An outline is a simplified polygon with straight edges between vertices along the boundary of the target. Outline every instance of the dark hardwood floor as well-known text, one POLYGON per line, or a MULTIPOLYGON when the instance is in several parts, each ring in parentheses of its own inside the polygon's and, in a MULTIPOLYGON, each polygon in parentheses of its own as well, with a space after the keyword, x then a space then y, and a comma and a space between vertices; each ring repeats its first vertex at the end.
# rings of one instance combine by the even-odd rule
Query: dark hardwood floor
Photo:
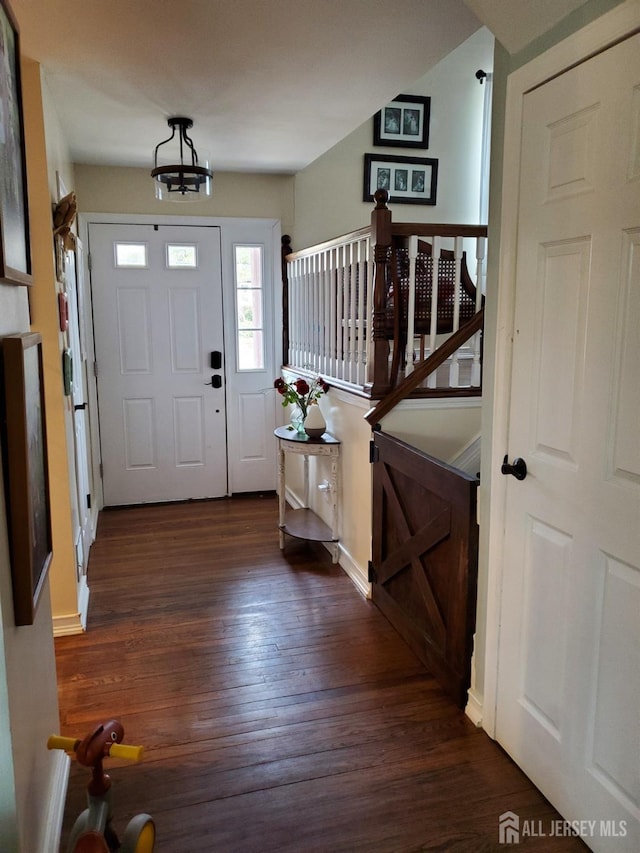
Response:
MULTIPOLYGON (((558 815, 510 759, 449 700, 374 605, 363 598, 340 568, 331 565, 328 554, 289 539, 283 554, 278 547, 276 498, 270 496, 103 511, 89 566, 91 597, 87 633, 56 640, 62 734, 81 737, 100 721, 116 717, 123 721, 126 742, 145 745, 145 757, 139 766, 108 761, 113 782, 114 824, 120 835, 131 816, 144 811, 153 815, 158 829, 157 853, 226 853, 336 851, 504 851, 498 840, 498 817, 509 809, 547 831, 558 815)), ((72 763, 63 833, 63 851, 73 818, 83 809, 88 770, 72 763)), ((527 836, 519 846, 532 851, 586 850, 578 839, 527 836)))

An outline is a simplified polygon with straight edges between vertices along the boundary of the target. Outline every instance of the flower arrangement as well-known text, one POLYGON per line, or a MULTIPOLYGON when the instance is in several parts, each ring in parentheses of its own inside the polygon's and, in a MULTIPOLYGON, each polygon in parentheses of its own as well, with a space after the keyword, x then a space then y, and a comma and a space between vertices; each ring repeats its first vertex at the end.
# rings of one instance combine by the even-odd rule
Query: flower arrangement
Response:
POLYGON ((299 406, 303 419, 306 418, 310 406, 317 405, 319 398, 330 390, 330 386, 322 377, 318 376, 309 383, 303 378, 299 378, 293 382, 288 383, 281 377, 275 380, 274 386, 278 392, 283 398, 282 405, 286 406, 290 404, 299 406))

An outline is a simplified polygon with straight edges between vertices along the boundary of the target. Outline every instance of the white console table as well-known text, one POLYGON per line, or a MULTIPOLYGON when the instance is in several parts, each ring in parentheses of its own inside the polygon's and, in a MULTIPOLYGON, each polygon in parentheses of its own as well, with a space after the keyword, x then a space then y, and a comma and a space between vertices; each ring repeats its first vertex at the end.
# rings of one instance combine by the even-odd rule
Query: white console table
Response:
POLYGON ((319 438, 312 438, 304 434, 300 434, 286 426, 276 428, 274 434, 278 442, 279 468, 278 486, 279 502, 279 548, 284 549, 284 538, 285 534, 295 538, 326 543, 331 543, 332 562, 337 564, 339 553, 339 535, 341 511, 341 471, 340 467, 341 455, 341 442, 326 432, 319 438), (328 491, 331 503, 331 526, 328 525, 309 508, 309 456, 326 457, 330 458, 331 466, 328 491), (303 509, 287 509, 285 496, 286 486, 286 454, 302 455, 304 468, 303 509))

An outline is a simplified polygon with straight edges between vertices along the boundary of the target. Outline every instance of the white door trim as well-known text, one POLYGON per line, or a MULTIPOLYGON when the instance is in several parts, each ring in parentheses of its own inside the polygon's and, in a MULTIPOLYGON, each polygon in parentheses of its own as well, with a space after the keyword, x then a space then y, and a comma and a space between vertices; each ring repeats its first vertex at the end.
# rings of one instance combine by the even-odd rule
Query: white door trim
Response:
MULTIPOLYGON (((281 304, 281 287, 282 283, 281 264, 281 220, 264 217, 213 217, 172 214, 153 215, 149 214, 86 212, 78 216, 79 235, 85 247, 89 247, 88 231, 91 224, 114 224, 188 226, 216 226, 221 228, 221 248, 224 255, 228 232, 240 222, 247 226, 270 226, 272 236, 273 282, 273 302, 274 306, 273 319, 275 355, 275 370, 279 369, 282 360, 281 345, 281 335, 278 331, 277 313, 281 304)), ((104 505, 102 481, 100 474, 100 458, 93 458, 94 479, 98 504, 96 514, 104 505)), ((94 423, 98 423, 98 410, 95 378, 94 377, 89 395, 89 406, 94 423)), ((85 280, 90 281, 89 260, 89 250, 84 250, 85 280)), ((92 324, 92 301, 84 307, 90 313, 87 322, 92 324)), ((89 300, 91 295, 89 287, 89 300)))
POLYGON ((482 460, 483 476, 489 480, 489 517, 485 520, 489 531, 485 554, 480 556, 487 569, 486 629, 484 653, 485 670, 482 703, 482 725, 490 736, 495 738, 500 610, 502 592, 506 481, 500 470, 500 463, 508 449, 510 394, 515 293, 516 252, 518 231, 519 187, 522 114, 525 93, 637 31, 640 27, 640 0, 627 0, 620 5, 511 74, 507 81, 502 182, 502 203, 495 336, 492 358, 494 373, 491 419, 491 436, 487 458, 482 460))

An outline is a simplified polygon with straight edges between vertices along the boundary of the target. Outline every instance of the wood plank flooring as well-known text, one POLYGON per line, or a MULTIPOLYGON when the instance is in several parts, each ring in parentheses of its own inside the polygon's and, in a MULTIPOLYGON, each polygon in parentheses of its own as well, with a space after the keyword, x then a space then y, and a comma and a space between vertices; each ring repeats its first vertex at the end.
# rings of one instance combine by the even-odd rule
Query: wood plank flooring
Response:
MULTIPOLYGON (((139 766, 108 761, 113 782, 114 825, 119 834, 136 812, 152 813, 158 829, 157 853, 308 853, 317 852, 416 853, 420 851, 498 851, 498 818, 508 809, 548 831, 557 814, 503 751, 455 707, 373 604, 365 600, 325 552, 288 538, 284 553, 278 547, 276 498, 269 495, 215 501, 103 511, 89 563, 90 605, 87 634, 56 639, 62 734, 82 737, 98 722, 115 717, 123 721, 127 742, 145 745, 145 758, 139 766)), ((88 770, 72 763, 61 851, 74 818, 83 809, 88 770)), ((520 846, 529 851, 574 851, 587 849, 577 838, 524 837, 520 846)))

